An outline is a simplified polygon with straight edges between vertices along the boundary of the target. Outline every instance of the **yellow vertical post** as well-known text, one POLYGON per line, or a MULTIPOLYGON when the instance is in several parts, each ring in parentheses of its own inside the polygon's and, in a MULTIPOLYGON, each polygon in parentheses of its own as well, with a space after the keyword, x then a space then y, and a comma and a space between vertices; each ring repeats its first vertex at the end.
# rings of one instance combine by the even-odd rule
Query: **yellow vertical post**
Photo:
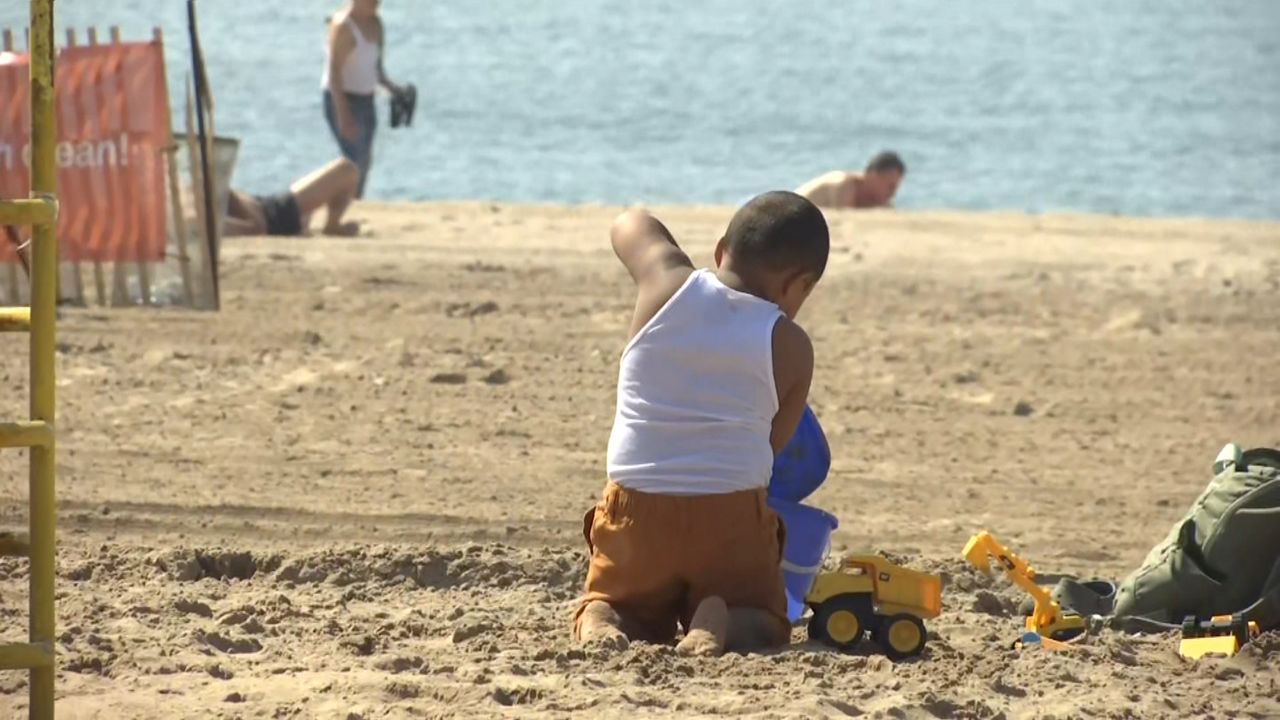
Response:
POLYGON ((56 227, 57 221, 54 90, 53 0, 30 0, 31 19, 29 77, 31 112, 31 197, 24 200, 0 200, 0 217, 7 223, 32 226, 30 273, 31 307, 0 307, 0 331, 28 331, 30 336, 30 420, 0 423, 0 448, 28 447, 30 463, 28 538, 6 538, 0 544, 0 555, 28 557, 29 563, 29 642, 0 644, 0 669, 27 669, 29 673, 29 717, 50 720, 54 717, 55 635, 55 465, 54 454, 55 336, 58 270, 56 227))
MULTIPOLYGON (((30 642, 53 651, 55 631, 55 443, 51 439, 47 444, 30 448, 30 642)), ((47 222, 33 227, 30 340, 30 411, 31 419, 55 428, 55 348, 58 253, 55 222, 47 222)), ((53 0, 30 0, 31 27, 30 98, 32 106, 31 155, 31 185, 33 198, 56 199, 57 183, 54 79, 53 0)), ((53 719, 55 665, 51 663, 30 669, 30 717, 53 719)))

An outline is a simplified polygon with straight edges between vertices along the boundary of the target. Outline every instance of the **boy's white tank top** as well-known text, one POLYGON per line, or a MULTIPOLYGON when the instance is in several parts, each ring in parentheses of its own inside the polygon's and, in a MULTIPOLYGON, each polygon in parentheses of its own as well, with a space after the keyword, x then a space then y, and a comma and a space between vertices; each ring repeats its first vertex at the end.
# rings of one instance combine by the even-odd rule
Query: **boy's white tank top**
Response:
MULTIPOLYGON (((373 95, 378 87, 378 66, 381 50, 379 44, 367 40, 353 19, 348 15, 343 23, 350 29, 354 39, 354 47, 342 65, 340 78, 341 88, 344 92, 362 95, 373 95)), ((322 74, 322 89, 330 90, 330 55, 332 48, 327 46, 326 57, 322 74)))
POLYGON ((687 281, 625 347, 620 362, 616 414, 608 446, 607 467, 609 479, 631 490, 672 495, 717 494, 764 487, 769 483, 774 457, 768 438, 779 405, 773 368, 772 339, 774 326, 783 313, 774 303, 725 287, 710 270, 693 271, 687 281))

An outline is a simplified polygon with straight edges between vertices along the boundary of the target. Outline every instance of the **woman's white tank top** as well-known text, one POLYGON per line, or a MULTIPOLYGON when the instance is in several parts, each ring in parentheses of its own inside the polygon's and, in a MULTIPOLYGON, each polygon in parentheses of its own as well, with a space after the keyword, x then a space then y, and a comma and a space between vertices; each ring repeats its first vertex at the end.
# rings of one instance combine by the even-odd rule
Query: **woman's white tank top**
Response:
POLYGON ((694 271, 686 282, 625 347, 620 362, 616 414, 608 446, 607 467, 609 479, 631 490, 671 495, 716 494, 765 487, 769 483, 774 457, 770 443, 771 426, 779 406, 773 367, 772 342, 774 326, 783 313, 774 303, 726 287, 710 270, 694 271))
MULTIPOLYGON (((378 67, 381 49, 379 43, 369 42, 349 15, 343 22, 350 30, 354 39, 354 47, 343 63, 341 70, 341 88, 344 92, 363 95, 372 95, 378 87, 378 67)), ((327 45, 326 56, 322 76, 322 88, 326 90, 330 89, 330 71, 332 47, 327 45)))

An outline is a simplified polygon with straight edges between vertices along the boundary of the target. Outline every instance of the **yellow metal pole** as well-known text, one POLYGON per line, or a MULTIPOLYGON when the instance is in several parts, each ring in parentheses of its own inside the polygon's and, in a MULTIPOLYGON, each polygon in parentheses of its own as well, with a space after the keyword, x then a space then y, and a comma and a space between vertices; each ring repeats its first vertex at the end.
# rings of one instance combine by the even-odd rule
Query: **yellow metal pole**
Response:
MULTIPOLYGON (((30 448, 30 642, 47 646, 52 653, 55 633, 55 445, 52 441, 47 445, 30 448)), ((55 428, 55 334, 58 255, 55 223, 48 222, 33 227, 30 348, 31 379, 30 418, 55 428)), ((56 199, 56 125, 55 121, 53 15, 54 0, 30 0, 31 46, 30 78, 32 110, 32 147, 31 184, 33 197, 56 199)), ((54 718, 54 685, 56 661, 30 670, 30 718, 50 719, 54 718)))
POLYGON ((28 421, 28 422, 0 423, 0 449, 7 448, 20 448, 47 447, 53 444, 53 429, 41 421, 28 421))
POLYGON ((30 324, 30 311, 28 307, 0 307, 0 332, 25 332, 29 330, 30 324))
POLYGON ((0 225, 20 225, 53 222, 56 217, 57 205, 52 200, 38 199, 18 199, 5 202, 0 208, 0 225))
MULTIPOLYGON (((36 647, 26 644, 0 645, 0 670, 31 669, 51 666, 51 656, 41 648, 36 647)), ((33 705, 31 717, 37 717, 33 705)))

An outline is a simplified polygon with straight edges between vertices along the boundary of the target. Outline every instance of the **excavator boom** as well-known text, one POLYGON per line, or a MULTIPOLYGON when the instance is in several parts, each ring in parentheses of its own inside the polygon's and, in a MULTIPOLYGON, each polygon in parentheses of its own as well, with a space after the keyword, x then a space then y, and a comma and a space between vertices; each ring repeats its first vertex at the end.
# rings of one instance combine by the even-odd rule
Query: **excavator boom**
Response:
POLYGON ((992 570, 990 559, 994 558, 1011 582, 1034 598, 1034 610, 1028 626, 1038 629, 1056 628, 1063 618, 1059 606, 1045 589, 1035 582, 1034 568, 999 542, 988 531, 981 531, 970 539, 963 551, 966 561, 984 573, 991 574, 992 570))

